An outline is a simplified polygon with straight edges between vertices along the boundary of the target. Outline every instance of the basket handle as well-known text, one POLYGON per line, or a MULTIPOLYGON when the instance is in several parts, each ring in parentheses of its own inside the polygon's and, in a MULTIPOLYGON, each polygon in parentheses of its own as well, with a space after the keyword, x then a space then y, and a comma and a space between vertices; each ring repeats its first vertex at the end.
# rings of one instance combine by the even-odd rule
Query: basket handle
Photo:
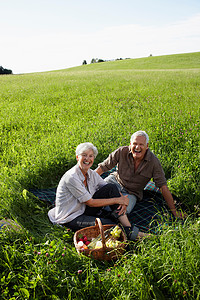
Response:
POLYGON ((106 249, 105 238, 104 231, 101 220, 98 218, 96 218, 95 222, 95 226, 98 226, 99 228, 102 240, 102 246, 104 250, 106 249))

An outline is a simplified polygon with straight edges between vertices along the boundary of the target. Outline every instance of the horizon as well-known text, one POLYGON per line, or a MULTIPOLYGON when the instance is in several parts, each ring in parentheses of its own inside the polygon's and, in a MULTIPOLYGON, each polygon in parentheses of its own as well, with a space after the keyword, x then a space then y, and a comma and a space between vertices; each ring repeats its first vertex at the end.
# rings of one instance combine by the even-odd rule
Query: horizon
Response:
MULTIPOLYGON (((200 51, 196 51, 198 52, 179 53, 172 54, 156 55, 150 55, 146 57, 127 58, 119 58, 107 60, 102 61, 105 63, 108 62, 110 62, 125 60, 138 60, 147 58, 152 57, 163 57, 167 56, 184 55, 191 54, 200 53, 200 51)), ((80 65, 67 67, 65 68, 50 70, 42 71, 38 71, 22 73, 14 73, 13 71, 12 75, 20 75, 31 74, 38 73, 60 71, 65 70, 82 66, 83 64, 81 63, 80 65)), ((86 65, 94 64, 91 61, 86 63, 88 64, 86 65)), ((103 62, 96 62, 96 64, 102 63, 103 62)), ((6 69, 5 67, 4 69, 6 69)))

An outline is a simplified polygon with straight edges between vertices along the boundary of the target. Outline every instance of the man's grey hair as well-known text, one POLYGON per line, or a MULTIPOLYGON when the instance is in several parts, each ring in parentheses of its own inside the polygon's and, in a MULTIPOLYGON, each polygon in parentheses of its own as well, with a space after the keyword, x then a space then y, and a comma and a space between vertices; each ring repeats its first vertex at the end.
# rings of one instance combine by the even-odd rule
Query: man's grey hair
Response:
POLYGON ((149 141, 149 137, 148 134, 144 131, 140 131, 142 130, 138 131, 134 133, 133 134, 131 137, 130 141, 132 142, 133 141, 135 137, 140 136, 144 136, 146 138, 146 142, 148 145, 149 141))
POLYGON ((82 154, 83 153, 85 152, 83 151, 92 150, 94 154, 95 159, 98 153, 98 152, 97 148, 91 143, 87 142, 84 143, 82 143, 77 146, 76 151, 76 156, 78 156, 82 154))

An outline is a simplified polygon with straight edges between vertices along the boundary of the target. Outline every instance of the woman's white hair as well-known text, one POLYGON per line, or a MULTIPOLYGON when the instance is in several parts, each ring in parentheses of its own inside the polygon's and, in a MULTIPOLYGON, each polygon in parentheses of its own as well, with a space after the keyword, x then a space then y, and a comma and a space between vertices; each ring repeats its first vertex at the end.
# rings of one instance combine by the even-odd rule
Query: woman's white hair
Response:
POLYGON ((77 146, 76 151, 76 156, 78 156, 85 152, 86 151, 90 149, 93 151, 95 159, 98 153, 98 152, 97 148, 91 143, 87 142, 84 143, 82 143, 77 146))
POLYGON ((149 137, 148 134, 144 131, 140 131, 142 130, 138 131, 134 133, 133 134, 131 137, 130 141, 132 142, 133 141, 135 137, 140 136, 144 136, 146 138, 146 142, 148 145, 149 141, 149 137))

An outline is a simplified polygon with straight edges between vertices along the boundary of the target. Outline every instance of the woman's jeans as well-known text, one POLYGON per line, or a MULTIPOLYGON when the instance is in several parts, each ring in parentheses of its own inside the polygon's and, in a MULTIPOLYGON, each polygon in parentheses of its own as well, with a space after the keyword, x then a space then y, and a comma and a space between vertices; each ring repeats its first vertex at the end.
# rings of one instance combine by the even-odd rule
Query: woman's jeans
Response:
MULTIPOLYGON (((118 204, 114 205, 109 206, 110 210, 110 211, 106 210, 102 207, 92 207, 86 206, 86 209, 84 213, 73 220, 65 224, 62 224, 70 228, 74 231, 76 231, 82 228, 93 226, 95 225, 95 221, 97 217, 100 218, 101 221, 103 225, 112 224, 117 224, 119 216, 117 212, 118 204)), ((92 198, 95 199, 102 199, 119 197, 121 196, 117 187, 117 186, 111 183, 108 183, 97 191, 95 193, 92 198)))
POLYGON ((129 201, 129 203, 127 207, 126 213, 129 214, 133 209, 136 203, 137 199, 137 197, 135 195, 131 194, 128 193, 125 188, 118 183, 114 175, 115 174, 110 174, 109 176, 104 179, 107 183, 112 183, 116 185, 120 193, 121 191, 122 195, 128 195, 129 201))

